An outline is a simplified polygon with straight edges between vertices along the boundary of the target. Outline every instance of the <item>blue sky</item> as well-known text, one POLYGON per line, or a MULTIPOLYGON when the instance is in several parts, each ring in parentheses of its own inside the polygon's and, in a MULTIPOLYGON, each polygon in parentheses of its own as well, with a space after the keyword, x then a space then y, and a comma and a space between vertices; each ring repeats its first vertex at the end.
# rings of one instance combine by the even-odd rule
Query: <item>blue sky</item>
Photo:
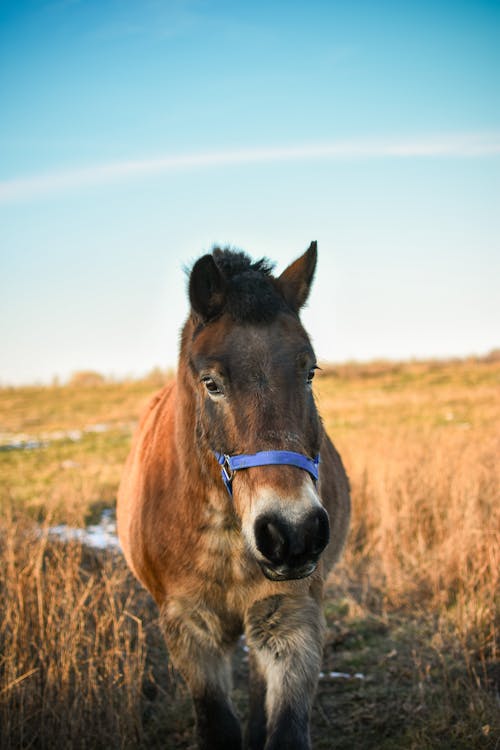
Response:
POLYGON ((316 238, 320 255, 317 278, 304 319, 322 360, 442 356, 481 353, 499 345, 500 169, 500 3, 484 2, 381 3, 367 2, 252 2, 127 0, 0 2, 0 383, 46 381, 88 367, 119 376, 175 364, 179 329, 186 314, 184 268, 215 243, 227 243, 276 260, 278 273, 316 238))

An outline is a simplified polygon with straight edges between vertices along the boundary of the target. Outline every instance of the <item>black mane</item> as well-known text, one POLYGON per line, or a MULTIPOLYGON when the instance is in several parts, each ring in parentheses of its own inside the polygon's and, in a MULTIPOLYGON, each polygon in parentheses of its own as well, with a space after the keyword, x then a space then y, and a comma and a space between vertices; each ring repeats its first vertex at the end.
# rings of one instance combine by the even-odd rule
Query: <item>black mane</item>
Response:
POLYGON ((224 309, 235 321, 257 323, 270 321, 282 310, 288 309, 285 300, 278 290, 275 277, 271 274, 275 266, 266 257, 254 262, 246 253, 226 248, 215 247, 212 251, 212 256, 217 266, 227 283, 226 298, 224 309))

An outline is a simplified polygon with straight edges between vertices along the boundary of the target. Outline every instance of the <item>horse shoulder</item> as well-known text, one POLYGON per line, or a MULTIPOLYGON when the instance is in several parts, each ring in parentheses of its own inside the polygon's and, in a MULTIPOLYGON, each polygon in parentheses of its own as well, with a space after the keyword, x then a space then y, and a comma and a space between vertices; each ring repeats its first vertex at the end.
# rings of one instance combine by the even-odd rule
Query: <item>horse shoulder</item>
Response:
POLYGON ((168 384, 151 398, 140 419, 125 466, 118 494, 117 511, 118 532, 124 554, 133 572, 156 598, 158 587, 154 566, 158 546, 164 539, 163 527, 168 523, 168 509, 175 498, 170 498, 169 488, 174 485, 177 462, 175 452, 175 417, 174 410, 176 382, 168 384))

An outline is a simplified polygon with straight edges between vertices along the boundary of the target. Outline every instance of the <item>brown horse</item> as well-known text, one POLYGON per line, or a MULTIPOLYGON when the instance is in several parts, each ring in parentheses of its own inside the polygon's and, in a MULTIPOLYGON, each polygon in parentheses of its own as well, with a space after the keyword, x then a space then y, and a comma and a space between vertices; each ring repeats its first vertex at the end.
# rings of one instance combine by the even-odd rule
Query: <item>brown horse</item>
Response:
POLYGON ((118 497, 118 525, 122 547, 131 569, 157 601, 169 653, 191 691, 196 712, 199 747, 209 750, 241 750, 241 729, 230 702, 230 656, 241 633, 245 633, 250 659, 250 712, 244 747, 254 750, 303 750, 310 747, 309 717, 321 663, 323 630, 322 592, 325 575, 341 553, 348 527, 350 507, 348 481, 340 459, 319 419, 311 387, 317 360, 298 314, 307 298, 317 263, 316 242, 276 279, 267 261, 252 262, 244 253, 217 249, 197 260, 189 278, 190 315, 183 329, 177 377, 153 398, 141 420, 124 473, 118 497))

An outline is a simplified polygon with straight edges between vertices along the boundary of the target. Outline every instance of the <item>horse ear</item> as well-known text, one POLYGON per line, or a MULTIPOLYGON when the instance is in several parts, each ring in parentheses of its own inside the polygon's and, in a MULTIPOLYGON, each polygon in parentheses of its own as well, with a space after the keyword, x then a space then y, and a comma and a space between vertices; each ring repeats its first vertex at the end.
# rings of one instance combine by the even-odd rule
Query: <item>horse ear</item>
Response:
POLYGON ((216 264, 211 254, 207 254, 198 259, 192 269, 189 280, 189 298, 193 310, 205 321, 215 317, 221 312, 225 302, 225 281, 216 264))
POLYGON ((317 241, 312 241, 307 251, 299 258, 286 268, 277 280, 279 288, 288 305, 297 313, 305 303, 308 297, 317 263, 317 241))

